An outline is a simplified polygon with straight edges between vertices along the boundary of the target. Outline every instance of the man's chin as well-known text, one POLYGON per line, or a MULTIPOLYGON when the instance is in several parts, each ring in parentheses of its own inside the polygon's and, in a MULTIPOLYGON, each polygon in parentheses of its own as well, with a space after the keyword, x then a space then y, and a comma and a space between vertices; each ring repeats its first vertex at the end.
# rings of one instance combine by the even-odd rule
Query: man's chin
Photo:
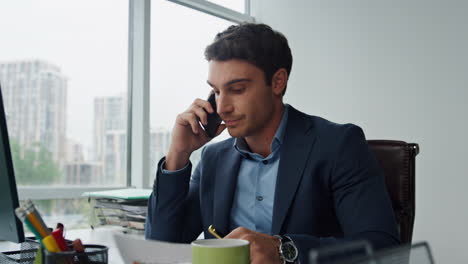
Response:
POLYGON ((228 132, 231 137, 233 137, 238 138, 246 136, 242 132, 238 127, 227 127, 228 132))

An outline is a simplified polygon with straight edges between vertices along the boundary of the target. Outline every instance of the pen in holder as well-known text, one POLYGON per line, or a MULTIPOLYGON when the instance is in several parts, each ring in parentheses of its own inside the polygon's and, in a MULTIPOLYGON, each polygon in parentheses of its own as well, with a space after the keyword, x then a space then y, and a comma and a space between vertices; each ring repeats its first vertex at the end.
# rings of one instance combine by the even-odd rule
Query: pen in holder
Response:
POLYGON ((84 244, 82 253, 76 250, 70 251, 54 252, 50 252, 44 249, 42 251, 43 259, 42 263, 45 264, 101 264, 108 264, 108 247, 101 245, 84 244))

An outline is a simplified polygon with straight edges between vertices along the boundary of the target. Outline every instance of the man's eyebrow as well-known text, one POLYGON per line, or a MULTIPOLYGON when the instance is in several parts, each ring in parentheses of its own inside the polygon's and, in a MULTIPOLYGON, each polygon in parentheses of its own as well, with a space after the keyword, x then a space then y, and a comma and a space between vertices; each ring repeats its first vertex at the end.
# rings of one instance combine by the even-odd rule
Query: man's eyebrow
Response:
POLYGON ((224 86, 228 86, 232 85, 236 83, 243 82, 250 82, 253 80, 246 78, 241 78, 239 79, 235 79, 231 80, 224 84, 224 86))
MULTIPOLYGON (((234 79, 227 82, 222 86, 228 86, 241 82, 251 82, 252 80, 253 79, 245 78, 241 78, 237 79, 234 79)), ((215 85, 214 85, 207 80, 207 84, 213 88, 216 88, 215 85)))

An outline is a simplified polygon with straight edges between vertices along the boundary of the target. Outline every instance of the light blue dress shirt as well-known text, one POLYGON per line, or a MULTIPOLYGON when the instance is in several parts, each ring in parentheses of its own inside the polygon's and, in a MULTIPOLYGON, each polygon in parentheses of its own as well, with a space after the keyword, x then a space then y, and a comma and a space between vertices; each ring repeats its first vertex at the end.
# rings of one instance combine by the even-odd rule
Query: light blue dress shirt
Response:
POLYGON ((271 234, 272 219, 275 191, 278 168, 280 157, 280 148, 283 141, 288 115, 288 105, 285 106, 282 119, 271 144, 271 153, 265 158, 259 154, 251 152, 243 138, 236 138, 234 146, 242 157, 233 204, 231 211, 231 230, 241 226, 259 232, 267 234, 271 234))

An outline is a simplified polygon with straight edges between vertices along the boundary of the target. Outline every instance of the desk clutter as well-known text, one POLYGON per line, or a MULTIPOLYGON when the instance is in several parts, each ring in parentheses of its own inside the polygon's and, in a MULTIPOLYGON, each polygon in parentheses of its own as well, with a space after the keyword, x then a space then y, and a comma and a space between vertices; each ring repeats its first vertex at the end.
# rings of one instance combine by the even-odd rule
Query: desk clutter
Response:
POLYGON ((16 208, 15 212, 17 216, 33 234, 35 238, 28 238, 25 242, 21 244, 21 250, 17 251, 4 252, 0 259, 0 264, 20 263, 41 264, 48 264, 52 263, 65 264, 89 264, 93 263, 108 264, 108 247, 101 245, 90 245, 82 244, 81 239, 67 240, 64 236, 64 232, 65 228, 63 224, 58 223, 55 229, 49 228, 44 222, 39 212, 34 205, 31 200, 27 200, 22 207, 16 208))
POLYGON ((122 190, 117 190, 93 192, 87 192, 82 195, 88 197, 88 201, 92 204, 94 214, 98 225, 109 225, 122 227, 131 232, 143 233, 146 219, 148 200, 152 190, 148 189, 120 189, 122 190))

